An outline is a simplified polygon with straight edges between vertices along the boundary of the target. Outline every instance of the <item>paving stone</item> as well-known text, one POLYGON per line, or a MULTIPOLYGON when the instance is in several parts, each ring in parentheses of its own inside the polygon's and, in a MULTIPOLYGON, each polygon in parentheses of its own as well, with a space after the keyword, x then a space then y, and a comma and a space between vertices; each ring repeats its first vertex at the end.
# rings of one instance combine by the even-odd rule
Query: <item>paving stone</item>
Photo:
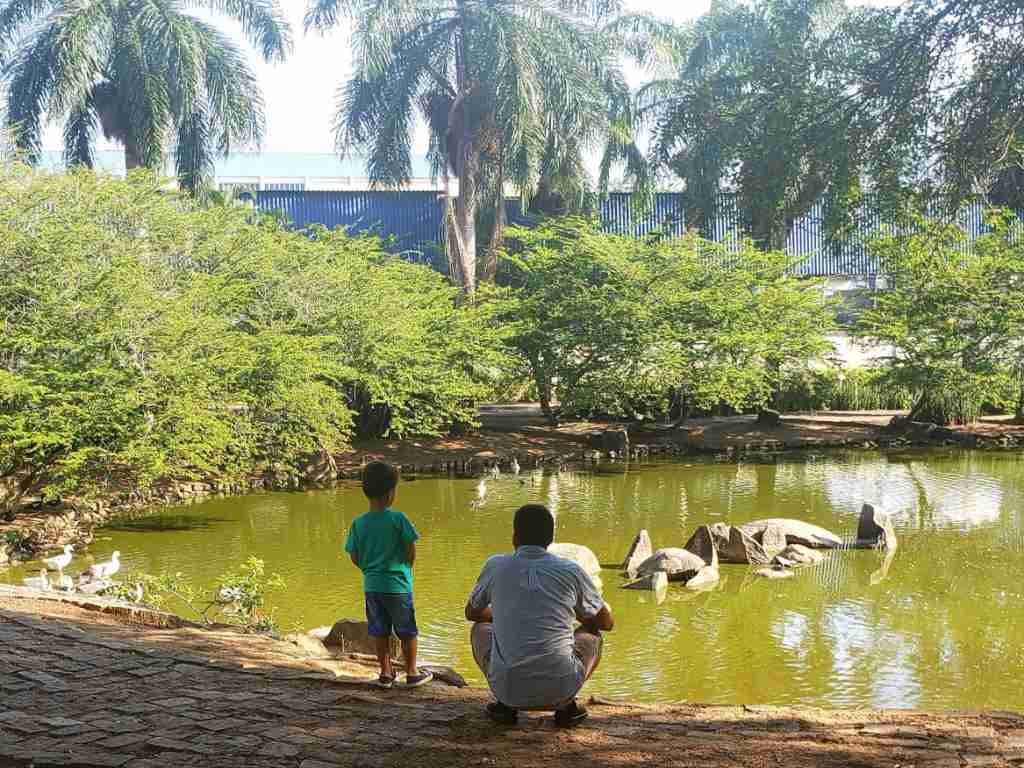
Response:
POLYGON ((235 718, 220 718, 195 723, 198 727, 208 731, 218 732, 230 729, 234 729, 246 725, 248 721, 235 718))
POLYGON ((982 768, 985 766, 996 766, 1005 765, 1005 761, 1002 757, 994 755, 972 754, 962 754, 963 762, 970 768, 982 768))
POLYGON ((16 673, 20 676, 41 684, 49 688, 67 688, 66 682, 60 678, 40 671, 23 671, 16 673))
POLYGON ((872 736, 893 737, 898 735, 900 730, 900 726, 894 725, 880 724, 878 725, 872 725, 864 727, 861 731, 862 734, 872 736))
POLYGON ((198 703, 195 699, 184 697, 174 697, 176 698, 171 698, 153 701, 152 703, 158 707, 170 709, 189 706, 194 706, 198 703))
POLYGON ((293 757, 299 754, 300 748, 292 744, 280 742, 270 742, 265 744, 258 754, 263 756, 280 758, 293 757))
POLYGON ((151 730, 149 724, 136 718, 125 717, 94 721, 92 724, 95 728, 117 734, 128 733, 151 730))
POLYGON ((108 748, 120 748, 148 741, 152 736, 148 733, 124 733, 106 739, 97 743, 101 746, 108 748))
POLYGON ((144 702, 137 702, 135 703, 129 703, 114 705, 112 708, 118 712, 129 714, 145 714, 158 711, 160 708, 153 704, 144 702))
POLYGON ((209 746, 191 743, 187 741, 176 739, 159 737, 150 739, 147 743, 150 746, 176 752, 189 752, 201 754, 212 754, 213 750, 209 746))

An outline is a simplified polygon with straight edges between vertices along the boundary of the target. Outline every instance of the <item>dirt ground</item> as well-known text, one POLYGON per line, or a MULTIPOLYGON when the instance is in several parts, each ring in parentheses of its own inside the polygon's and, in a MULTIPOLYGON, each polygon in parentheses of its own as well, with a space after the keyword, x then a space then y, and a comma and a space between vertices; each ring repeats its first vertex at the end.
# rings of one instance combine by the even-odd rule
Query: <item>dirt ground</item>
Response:
POLYGON ((522 768, 568 765, 608 768, 628 766, 859 766, 863 768, 1003 766, 1024 763, 1024 717, 1011 712, 827 711, 814 709, 752 706, 704 706, 692 703, 657 707, 591 700, 591 719, 573 732, 555 729, 550 713, 528 713, 513 727, 494 727, 483 714, 487 691, 434 684, 412 691, 378 691, 365 682, 370 671, 348 673, 323 668, 288 643, 229 632, 125 626, 107 615, 71 606, 0 594, 0 766, 198 766, 271 768, 516 766, 522 768))

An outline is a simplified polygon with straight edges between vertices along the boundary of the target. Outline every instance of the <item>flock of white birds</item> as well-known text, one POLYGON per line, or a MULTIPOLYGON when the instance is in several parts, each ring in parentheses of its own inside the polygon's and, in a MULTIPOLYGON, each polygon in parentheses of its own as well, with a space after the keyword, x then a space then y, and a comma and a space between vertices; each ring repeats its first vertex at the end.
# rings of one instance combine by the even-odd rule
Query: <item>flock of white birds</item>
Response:
MULTIPOLYGON (((74 548, 72 545, 65 545, 61 554, 40 561, 45 567, 40 570, 39 576, 22 579, 24 586, 44 591, 48 591, 55 588, 70 589, 75 588, 75 581, 63 573, 72 564, 74 548), (50 577, 52 570, 57 572, 57 580, 53 581, 50 577)), ((115 551, 110 560, 94 564, 78 575, 77 585, 80 587, 86 584, 95 582, 99 583, 106 582, 120 571, 121 565, 119 552, 115 551)))

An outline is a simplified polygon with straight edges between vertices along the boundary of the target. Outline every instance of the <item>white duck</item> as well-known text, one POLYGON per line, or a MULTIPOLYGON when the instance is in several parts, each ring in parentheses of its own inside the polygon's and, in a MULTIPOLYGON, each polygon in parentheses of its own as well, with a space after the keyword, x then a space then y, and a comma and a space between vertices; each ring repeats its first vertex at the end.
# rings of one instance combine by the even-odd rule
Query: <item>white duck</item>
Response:
POLYGON ((57 571, 62 576, 64 571, 71 562, 73 557, 72 553, 73 551, 73 545, 65 545, 63 549, 63 554, 58 555, 50 558, 43 559, 42 562, 48 569, 57 571))
POLYGON ((481 478, 477 486, 477 498, 469 505, 475 509, 481 507, 485 502, 487 491, 486 479, 481 478))
POLYGON ((510 466, 511 470, 514 475, 520 475, 521 467, 516 457, 512 457, 511 464, 510 466))
POLYGON ((494 463, 491 468, 491 474, 494 479, 498 479, 501 473, 499 467, 497 463, 494 463))
POLYGON ((44 591, 49 591, 50 587, 47 571, 43 568, 38 577, 29 577, 23 579, 23 585, 29 588, 44 591))
POLYGON ((116 550, 112 556, 111 560, 91 566, 89 571, 92 578, 98 580, 105 580, 110 578, 118 573, 120 569, 120 553, 116 550))

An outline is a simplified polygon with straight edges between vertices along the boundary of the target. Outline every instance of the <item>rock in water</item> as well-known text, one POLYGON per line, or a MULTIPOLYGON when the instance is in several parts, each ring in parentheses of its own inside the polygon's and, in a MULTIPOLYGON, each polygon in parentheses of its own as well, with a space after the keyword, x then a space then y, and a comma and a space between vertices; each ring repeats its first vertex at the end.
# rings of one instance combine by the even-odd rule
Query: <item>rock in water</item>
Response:
POLYGON ((739 526, 741 530, 763 545, 763 536, 768 528, 777 528, 784 536, 787 544, 796 544, 817 549, 828 549, 841 547, 843 543, 839 537, 823 528, 799 520, 778 518, 755 521, 739 526))
MULTIPOLYGON (((337 657, 352 653, 376 654, 375 640, 368 635, 368 622, 343 619, 338 621, 330 628, 321 628, 308 633, 313 637, 321 641, 331 655, 337 657)), ((399 640, 392 635, 391 640, 391 654, 393 658, 401 658, 401 646, 399 640)))
POLYGON ((668 577, 666 573, 662 571, 658 571, 626 584, 622 588, 636 590, 648 590, 657 592, 668 588, 668 577))
POLYGON ((632 544, 622 565, 623 574, 632 579, 636 577, 638 567, 653 554, 653 549, 650 537, 646 529, 642 529, 634 539, 632 544))
POLYGON ((757 416, 757 424, 760 426, 773 427, 777 427, 781 425, 782 421, 781 413, 771 409, 762 409, 757 416))
POLYGON ((898 544, 896 535, 890 516, 876 509, 871 504, 864 504, 862 510, 859 522, 857 536, 857 546, 861 548, 877 548, 889 551, 895 550, 898 544))
POLYGON ((825 558, 825 554, 819 551, 797 544, 788 546, 781 552, 773 558, 772 565, 785 568, 816 565, 822 562, 825 558))
POLYGON ((763 568, 754 572, 755 576, 764 578, 778 580, 792 578, 796 575, 793 571, 780 568, 763 568))
POLYGON ((637 572, 639 576, 646 576, 659 572, 664 572, 670 582, 687 582, 708 564, 705 561, 693 553, 685 549, 675 548, 658 549, 654 554, 640 565, 637 572))
POLYGON ((720 581, 720 573, 718 568, 709 565, 704 567, 694 575, 691 579, 686 582, 686 588, 698 590, 706 588, 716 584, 720 581))
POLYGON ((570 543, 553 543, 548 548, 549 553, 576 563, 590 576, 599 576, 601 568, 598 558, 590 549, 584 546, 570 543))
POLYGON ((769 525, 762 531, 759 543, 765 555, 769 560, 785 549, 788 543, 787 535, 783 527, 776 525, 769 525))
POLYGON ((698 556, 707 565, 718 569, 718 555, 714 543, 714 538, 709 526, 705 525, 697 528, 685 546, 684 549, 698 556))

